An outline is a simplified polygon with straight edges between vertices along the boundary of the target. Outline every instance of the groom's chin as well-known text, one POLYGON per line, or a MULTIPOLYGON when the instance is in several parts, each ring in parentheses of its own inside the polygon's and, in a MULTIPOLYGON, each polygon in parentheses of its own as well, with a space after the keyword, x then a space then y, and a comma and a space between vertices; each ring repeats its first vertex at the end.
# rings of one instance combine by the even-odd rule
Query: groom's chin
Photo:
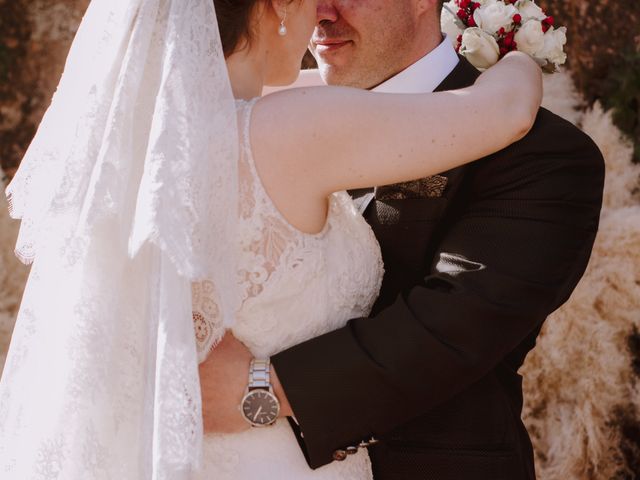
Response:
POLYGON ((318 65, 319 72, 324 83, 328 85, 339 86, 344 86, 362 88, 358 77, 353 75, 353 71, 351 69, 330 64, 320 61, 318 65))

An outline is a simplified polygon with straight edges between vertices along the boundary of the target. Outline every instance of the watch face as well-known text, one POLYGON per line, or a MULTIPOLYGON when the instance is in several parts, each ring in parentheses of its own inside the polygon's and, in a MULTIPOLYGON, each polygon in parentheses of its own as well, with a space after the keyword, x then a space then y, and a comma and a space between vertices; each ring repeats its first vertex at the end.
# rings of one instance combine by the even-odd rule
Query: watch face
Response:
POLYGON ((265 426, 274 422, 278 416, 280 407, 277 398, 267 390, 261 389, 255 389, 246 394, 242 402, 242 411, 244 416, 252 425, 259 426, 265 426))

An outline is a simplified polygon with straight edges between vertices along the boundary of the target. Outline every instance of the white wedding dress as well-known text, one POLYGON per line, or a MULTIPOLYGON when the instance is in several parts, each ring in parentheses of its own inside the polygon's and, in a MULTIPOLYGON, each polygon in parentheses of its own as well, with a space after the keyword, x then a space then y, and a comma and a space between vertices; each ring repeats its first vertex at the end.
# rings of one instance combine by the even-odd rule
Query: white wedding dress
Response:
MULTIPOLYGON (((240 137, 240 224, 238 241, 241 245, 240 274, 244 296, 233 332, 256 356, 265 357, 342 326, 351 318, 367 315, 379 291, 383 270, 379 246, 369 226, 358 212, 346 192, 334 193, 330 199, 330 208, 326 224, 319 234, 305 234, 291 226, 272 203, 261 183, 252 159, 249 125, 253 102, 238 101, 238 117, 240 137)), ((342 462, 335 462, 315 470, 309 468, 287 420, 279 420, 272 427, 251 429, 238 434, 206 435, 204 441, 204 468, 197 478, 204 480, 282 479, 347 480, 366 480, 372 478, 371 467, 366 450, 362 449, 342 462)), ((215 289, 211 282, 193 284, 194 319, 200 362, 205 359, 222 327, 217 316, 215 289)), ((328 362, 332 352, 326 352, 328 362)), ((328 417, 327 428, 331 427, 328 417)))
POLYGON ((75 37, 59 86, 20 167, 7 190, 12 218, 22 219, 15 253, 26 263, 33 263, 0 382, 0 479, 5 480, 106 480, 194 480, 196 469, 204 479, 369 479, 371 475, 366 451, 315 471, 309 469, 287 423, 238 435, 207 436, 204 443, 206 465, 200 470, 203 441, 198 365, 227 326, 258 356, 268 355, 343 325, 350 318, 368 313, 383 277, 380 253, 373 234, 344 192, 332 195, 327 224, 318 235, 304 235, 289 225, 273 206, 260 183, 250 156, 248 124, 252 103, 234 102, 212 0, 92 0, 75 37), (238 296, 237 272, 240 276, 242 299, 238 296))

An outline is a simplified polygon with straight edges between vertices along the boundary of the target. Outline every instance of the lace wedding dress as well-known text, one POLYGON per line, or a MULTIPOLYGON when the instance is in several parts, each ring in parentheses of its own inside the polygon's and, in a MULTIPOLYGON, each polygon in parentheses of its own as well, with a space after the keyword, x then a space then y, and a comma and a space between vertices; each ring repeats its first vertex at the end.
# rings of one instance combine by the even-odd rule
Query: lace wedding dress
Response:
MULTIPOLYGON (((238 101, 238 117, 241 140, 239 173, 240 177, 240 227, 238 240, 242 246, 239 276, 243 285, 244 298, 232 333, 258 357, 268 356, 311 338, 341 327, 351 318, 368 314, 379 291, 383 270, 379 246, 370 228, 355 208, 346 191, 331 195, 329 214, 324 228, 317 234, 305 234, 292 227, 277 210, 264 190, 253 162, 250 144, 249 121, 254 100, 249 102, 238 101)), ((238 434, 206 435, 204 441, 204 468, 198 478, 203 480, 282 479, 363 480, 372 478, 370 462, 366 451, 362 450, 341 462, 335 462, 313 471, 309 468, 287 420, 279 420, 272 427, 251 429, 238 434)), ((194 321, 200 362, 204 361, 222 327, 217 315, 215 288, 209 281, 193 284, 194 321)))
MULTIPOLYGON (((203 436, 197 356, 202 360, 226 326, 257 355, 267 355, 342 325, 350 317, 366 314, 379 288, 382 267, 376 241, 344 192, 332 196, 328 223, 319 235, 301 235, 280 216, 263 191, 251 160, 247 127, 252 104, 235 103, 227 71, 214 4, 211 0, 91 0, 72 46, 57 91, 7 192, 12 218, 22 219, 15 252, 24 263, 33 262, 0 383, 0 478, 7 480, 47 479, 192 480, 201 463, 203 436), (240 273, 244 299, 238 296, 236 272, 240 273), (242 136, 237 132, 236 113, 241 113, 242 136)), ((206 467, 201 475, 206 479, 234 478, 370 478, 365 452, 314 473, 307 467, 292 432, 282 422, 272 428, 206 439, 206 467)))

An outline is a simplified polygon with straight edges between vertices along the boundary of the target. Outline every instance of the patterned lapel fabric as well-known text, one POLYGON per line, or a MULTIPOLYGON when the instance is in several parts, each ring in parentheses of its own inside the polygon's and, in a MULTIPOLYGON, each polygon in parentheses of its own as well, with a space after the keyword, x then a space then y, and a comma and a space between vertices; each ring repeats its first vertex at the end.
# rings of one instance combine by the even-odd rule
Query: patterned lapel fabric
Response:
POLYGON ((397 200, 408 199, 431 198, 442 197, 448 182, 448 178, 441 175, 435 175, 412 181, 380 187, 376 188, 375 197, 379 200, 397 200))

